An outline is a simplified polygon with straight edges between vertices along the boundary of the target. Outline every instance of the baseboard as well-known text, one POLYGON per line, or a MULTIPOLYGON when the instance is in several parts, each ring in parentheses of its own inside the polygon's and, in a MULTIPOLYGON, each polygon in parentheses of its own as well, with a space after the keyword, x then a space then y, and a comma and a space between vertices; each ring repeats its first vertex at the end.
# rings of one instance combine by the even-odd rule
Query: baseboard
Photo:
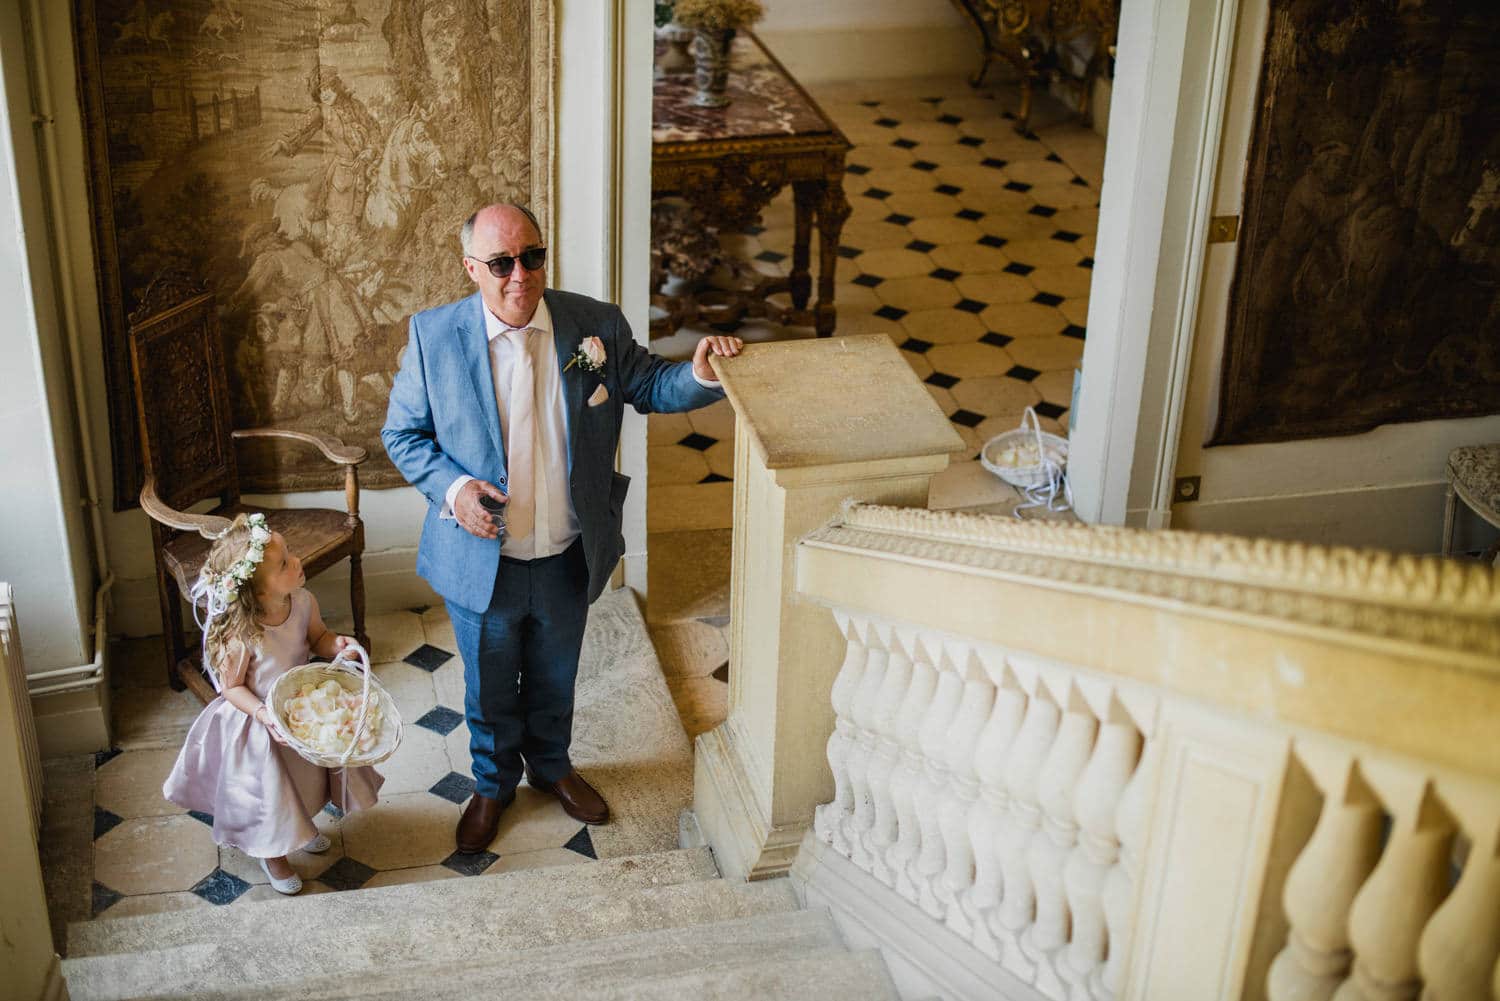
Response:
POLYGON ((109 749, 111 742, 109 723, 110 711, 107 683, 80 690, 32 697, 34 720, 41 756, 49 758, 96 752, 109 749))
POLYGON ((808 831, 789 874, 804 907, 827 907, 850 949, 879 948, 903 999, 918 999, 939 996, 950 1001, 1045 1001, 1042 995, 901 896, 852 863, 808 831))
POLYGON ((806 826, 774 827, 758 801, 737 746, 732 720, 698 737, 694 745, 694 812, 703 838, 712 848, 720 873, 727 879, 754 881, 784 875, 792 864, 806 826))
MULTIPOLYGON (((1198 501, 1172 506, 1171 528, 1283 539, 1320 544, 1368 547, 1418 554, 1440 552, 1446 484, 1440 481, 1277 496, 1198 501)), ((1495 530, 1460 507, 1455 549, 1459 552, 1482 548, 1495 538, 1495 530)))
POLYGON ((802 83, 837 80, 856 80, 910 77, 970 75, 982 64, 978 34, 966 25, 946 26, 850 29, 790 30, 764 30, 756 33, 773 55, 802 83))

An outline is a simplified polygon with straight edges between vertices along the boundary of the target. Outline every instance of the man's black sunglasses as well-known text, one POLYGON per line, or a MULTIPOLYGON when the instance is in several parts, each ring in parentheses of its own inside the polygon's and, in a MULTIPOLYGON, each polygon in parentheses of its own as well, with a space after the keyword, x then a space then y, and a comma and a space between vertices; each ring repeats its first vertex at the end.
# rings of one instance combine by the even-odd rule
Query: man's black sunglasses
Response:
POLYGON ((526 271, 536 271, 545 264, 547 248, 543 247, 524 250, 518 256, 501 255, 487 261, 465 254, 470 259, 487 266, 492 275, 498 278, 510 276, 518 259, 526 271))

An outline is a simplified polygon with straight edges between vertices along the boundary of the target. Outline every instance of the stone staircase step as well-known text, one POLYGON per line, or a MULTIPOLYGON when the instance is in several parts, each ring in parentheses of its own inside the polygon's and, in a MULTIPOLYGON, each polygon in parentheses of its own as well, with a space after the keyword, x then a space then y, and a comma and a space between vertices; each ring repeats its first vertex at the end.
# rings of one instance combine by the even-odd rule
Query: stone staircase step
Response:
MULTIPOLYGON (((411 965, 455 967, 555 946, 558 959, 587 952, 598 940, 654 931, 688 940, 700 926, 761 915, 789 918, 798 912, 795 894, 787 881, 741 884, 714 880, 671 885, 615 888, 605 892, 509 896, 503 882, 485 905, 435 913, 429 907, 416 917, 381 907, 341 924, 322 923, 315 915, 282 912, 275 922, 247 935, 228 935, 208 922, 185 943, 167 936, 157 940, 173 946, 65 960, 64 970, 74 1001, 111 1001, 139 997, 199 997, 208 991, 295 984, 306 978, 358 977, 367 993, 388 974, 411 965)), ((456 881, 424 884, 435 891, 456 881)))
POLYGON ((75 923, 69 927, 69 957, 139 952, 194 943, 250 942, 288 927, 303 935, 314 928, 333 929, 370 924, 417 929, 429 921, 505 921, 511 914, 530 915, 555 899, 617 896, 631 890, 717 879, 712 853, 703 848, 610 859, 587 865, 540 869, 264 901, 243 902, 209 911, 198 909, 75 923))
MULTIPOLYGON (((301 979, 293 985, 260 984, 222 991, 191 988, 193 1001, 450 1001, 454 998, 580 998, 592 991, 715 971, 727 977, 740 966, 777 965, 815 954, 844 954, 843 942, 827 911, 821 910, 759 915, 694 927, 639 932, 605 939, 478 956, 466 964, 422 963, 379 972, 378 976, 355 978, 325 975, 301 979)), ((158 1001, 188 995, 136 995, 158 1001)))

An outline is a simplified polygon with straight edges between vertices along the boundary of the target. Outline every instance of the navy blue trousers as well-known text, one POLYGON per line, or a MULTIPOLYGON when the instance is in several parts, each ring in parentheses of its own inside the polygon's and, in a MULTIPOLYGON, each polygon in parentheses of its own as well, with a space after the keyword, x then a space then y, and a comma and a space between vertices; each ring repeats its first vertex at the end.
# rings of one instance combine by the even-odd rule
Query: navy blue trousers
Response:
POLYGON ((581 539, 560 555, 525 562, 503 557, 489 607, 482 616, 448 601, 447 607, 465 670, 465 705, 476 790, 481 795, 509 800, 521 778, 524 761, 538 779, 552 783, 568 774, 576 674, 587 617, 588 572, 581 539))

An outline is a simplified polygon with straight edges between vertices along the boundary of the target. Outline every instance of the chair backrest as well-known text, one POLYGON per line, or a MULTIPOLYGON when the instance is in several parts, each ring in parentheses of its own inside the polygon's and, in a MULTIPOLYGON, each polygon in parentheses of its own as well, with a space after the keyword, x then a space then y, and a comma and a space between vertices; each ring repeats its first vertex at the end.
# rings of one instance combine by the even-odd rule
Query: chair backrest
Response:
POLYGON ((146 473, 156 478, 158 496, 168 505, 182 511, 204 499, 217 496, 227 505, 239 501, 238 473, 231 433, 232 417, 214 294, 184 272, 168 271, 157 276, 148 287, 140 305, 129 317, 129 344, 146 473))

